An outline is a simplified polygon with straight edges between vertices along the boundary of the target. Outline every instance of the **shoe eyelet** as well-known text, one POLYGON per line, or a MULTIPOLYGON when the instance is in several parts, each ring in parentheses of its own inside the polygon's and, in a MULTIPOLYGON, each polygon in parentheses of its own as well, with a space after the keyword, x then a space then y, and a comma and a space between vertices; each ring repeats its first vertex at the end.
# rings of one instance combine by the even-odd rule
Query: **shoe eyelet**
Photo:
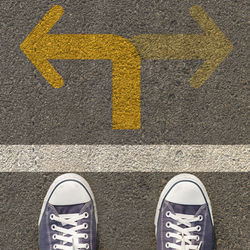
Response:
POLYGON ((86 244, 86 249, 89 249, 89 244, 86 244))
POLYGON ((196 241, 199 241, 200 239, 201 238, 197 235, 196 237, 196 241))
POLYGON ((50 220, 54 220, 55 215, 54 214, 50 214, 50 220))
POLYGON ((197 226, 196 227, 196 231, 199 231, 197 232, 201 231, 201 226, 199 225, 197 226))
POLYGON ((88 229, 88 224, 86 223, 83 224, 83 229, 88 229))
POLYGON ((88 239, 88 234, 83 234, 84 236, 83 237, 84 239, 88 239))
POLYGON ((53 231, 56 229, 56 225, 54 224, 53 225, 52 223, 51 228, 53 231))
POLYGON ((166 242, 165 246, 166 248, 170 248, 170 246, 169 242, 166 242))
POLYGON ((89 213, 88 212, 84 212, 84 214, 83 212, 84 218, 88 218, 89 217, 89 213))
POLYGON ((166 234, 166 238, 170 238, 170 233, 168 231, 166 234))
POLYGON ((170 222, 166 222, 166 227, 169 228, 170 228, 171 224, 170 222))
POLYGON ((56 240, 57 239, 57 235, 55 234, 53 234, 52 237, 53 240, 56 240))
POLYGON ((166 213, 166 217, 170 217, 171 213, 172 212, 168 211, 166 213))
POLYGON ((53 245, 53 249, 57 249, 57 245, 55 245, 57 244, 53 245))
POLYGON ((199 221, 202 221, 203 220, 203 216, 201 215, 198 216, 199 221))

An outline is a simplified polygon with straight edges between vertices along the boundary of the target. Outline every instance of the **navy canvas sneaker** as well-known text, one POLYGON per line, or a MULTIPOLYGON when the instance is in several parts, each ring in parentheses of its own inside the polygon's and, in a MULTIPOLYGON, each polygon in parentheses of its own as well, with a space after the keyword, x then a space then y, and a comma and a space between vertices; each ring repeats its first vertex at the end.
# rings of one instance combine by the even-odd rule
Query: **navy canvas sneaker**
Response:
POLYGON ((95 202, 93 194, 87 182, 80 176, 76 174, 63 174, 55 179, 55 180, 50 187, 44 200, 38 224, 39 228, 39 244, 40 250, 50 250, 54 249, 67 250, 82 250, 87 249, 92 250, 96 250, 97 234, 97 214, 95 202))
POLYGON ((212 212, 210 201, 204 186, 198 178, 190 174, 180 174, 171 179, 167 184, 161 194, 157 207, 155 219, 155 230, 157 242, 157 250, 175 249, 184 250, 214 250, 214 230, 212 212))

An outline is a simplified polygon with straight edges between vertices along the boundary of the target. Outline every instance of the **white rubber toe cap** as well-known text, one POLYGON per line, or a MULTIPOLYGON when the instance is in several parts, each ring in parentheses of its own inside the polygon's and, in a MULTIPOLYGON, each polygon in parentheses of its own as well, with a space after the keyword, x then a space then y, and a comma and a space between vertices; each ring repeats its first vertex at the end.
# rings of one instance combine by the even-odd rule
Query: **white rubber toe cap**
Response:
POLYGON ((202 193, 200 189, 197 184, 194 183, 189 181, 183 181, 174 185, 170 191, 169 192, 165 199, 168 201, 179 204, 186 205, 202 205, 206 203, 206 202, 202 193))
POLYGON ((93 193, 88 183, 84 178, 77 174, 71 173, 67 173, 61 175, 57 177, 51 185, 44 199, 38 223, 39 226, 45 209, 48 202, 49 203, 56 206, 65 205, 74 205, 88 202, 92 200, 93 202, 95 214, 96 224, 98 221, 96 205, 93 193))
POLYGON ((79 183, 73 180, 66 180, 61 183, 56 187, 49 200, 49 203, 53 205, 73 205, 83 203, 85 203, 91 200, 91 198, 85 188, 79 183))
POLYGON ((166 200, 177 204, 186 205, 200 205, 207 204, 208 206, 212 221, 213 223, 212 209, 210 201, 208 195, 204 186, 202 182, 195 176, 191 174, 184 174, 186 173, 177 175, 170 180, 165 186, 160 196, 157 206, 155 218, 155 231, 157 234, 157 224, 161 208, 164 200, 166 200))

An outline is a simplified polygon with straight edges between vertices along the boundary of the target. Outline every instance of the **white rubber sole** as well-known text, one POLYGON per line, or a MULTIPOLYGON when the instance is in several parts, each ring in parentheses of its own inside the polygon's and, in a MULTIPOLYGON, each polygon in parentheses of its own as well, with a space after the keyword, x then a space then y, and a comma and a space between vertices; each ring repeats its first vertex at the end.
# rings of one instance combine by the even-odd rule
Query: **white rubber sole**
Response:
POLYGON ((39 226, 44 212, 45 208, 50 197, 52 192, 53 192, 57 185, 58 185, 62 182, 71 180, 76 181, 82 184, 89 194, 90 195, 93 202, 95 214, 96 222, 97 225, 98 221, 96 205, 93 193, 88 183, 84 178, 77 174, 71 173, 67 173, 61 175, 56 178, 49 188, 45 197, 43 203, 41 211, 39 218, 38 225, 39 226))
POLYGON ((163 200, 164 200, 167 194, 174 185, 179 182, 184 181, 191 181, 198 185, 202 192, 208 205, 211 216, 212 222, 214 224, 213 218, 212 211, 211 203, 204 185, 203 184, 197 177, 191 174, 180 174, 170 179, 170 180, 166 185, 161 193, 157 206, 154 223, 155 225, 155 234, 157 234, 157 226, 159 215, 163 200))

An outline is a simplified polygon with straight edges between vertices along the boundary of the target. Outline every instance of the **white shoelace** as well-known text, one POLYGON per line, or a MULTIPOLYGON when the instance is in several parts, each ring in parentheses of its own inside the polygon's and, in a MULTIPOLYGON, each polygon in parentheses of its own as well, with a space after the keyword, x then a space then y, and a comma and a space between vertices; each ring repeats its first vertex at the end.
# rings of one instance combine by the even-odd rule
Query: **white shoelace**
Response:
POLYGON ((172 214, 171 212, 167 212, 165 216, 171 218, 176 221, 176 224, 169 222, 166 223, 166 227, 174 229, 177 233, 168 232, 166 235, 167 238, 174 238, 176 239, 176 243, 181 243, 179 244, 171 243, 167 242, 165 246, 167 247, 165 248, 170 248, 178 250, 199 250, 202 244, 200 240, 198 235, 192 235, 191 232, 200 231, 202 227, 198 226, 192 227, 191 223, 194 222, 203 220, 203 218, 201 215, 197 217, 193 215, 180 214, 176 213, 177 214, 172 214), (192 240, 196 240, 198 245, 192 245, 192 240), (186 227, 184 228, 180 227, 180 225, 185 225, 186 227))
POLYGON ((83 244, 78 242, 80 238, 87 239, 88 239, 88 234, 84 233, 79 233, 76 231, 89 228, 87 223, 80 224, 82 225, 77 225, 78 221, 84 218, 88 218, 89 214, 86 212, 80 215, 78 214, 61 214, 57 216, 53 214, 50 215, 50 219, 61 223, 63 225, 61 226, 70 225, 73 227, 66 229, 64 227, 56 226, 54 223, 51 227, 51 229, 55 231, 55 234, 52 235, 53 239, 57 239, 63 241, 63 245, 61 245, 57 244, 53 245, 53 249, 68 250, 70 250, 89 249, 89 244, 87 243, 83 244), (70 242, 72 246, 67 246, 66 244, 70 242), (62 233, 62 235, 56 234, 56 232, 62 233))

